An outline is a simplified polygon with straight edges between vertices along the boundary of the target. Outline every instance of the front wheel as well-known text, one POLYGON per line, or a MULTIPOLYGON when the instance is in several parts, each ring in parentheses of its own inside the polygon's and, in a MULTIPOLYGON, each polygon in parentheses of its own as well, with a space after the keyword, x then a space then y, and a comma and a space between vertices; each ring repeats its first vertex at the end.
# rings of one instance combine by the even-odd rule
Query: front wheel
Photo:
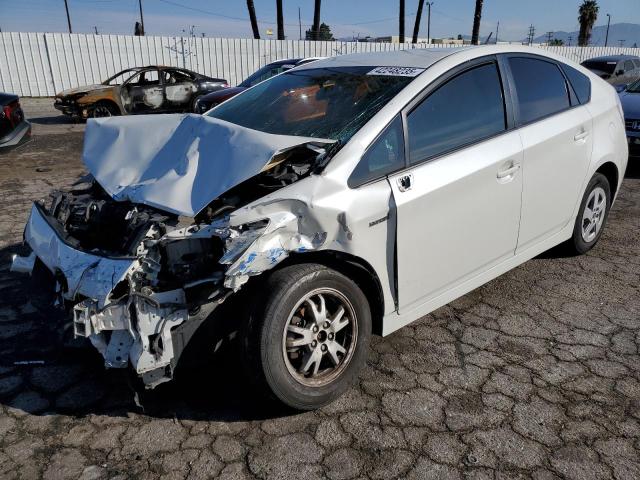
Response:
POLYGON ((248 323, 248 330, 243 340, 244 356, 252 375, 263 388, 282 403, 299 410, 311 410, 330 403, 351 385, 365 363, 371 331, 371 313, 366 297, 354 282, 336 271, 318 264, 306 264, 287 267, 272 273, 261 290, 269 293, 251 314, 248 323))
POLYGON ((113 104, 109 102, 98 102, 89 112, 91 118, 100 118, 116 116, 120 115, 118 108, 113 104))
POLYGON ((600 173, 596 173, 589 182, 582 200, 576 220, 572 237, 568 242, 568 246, 577 254, 584 254, 595 246, 603 232, 606 222, 611 204, 611 192, 609 183, 606 177, 600 173))

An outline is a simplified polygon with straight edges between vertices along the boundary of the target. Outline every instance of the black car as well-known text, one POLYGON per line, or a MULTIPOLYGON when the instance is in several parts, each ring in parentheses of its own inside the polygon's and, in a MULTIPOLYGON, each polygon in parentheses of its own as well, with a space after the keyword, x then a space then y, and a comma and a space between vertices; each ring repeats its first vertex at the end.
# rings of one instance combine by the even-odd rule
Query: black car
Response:
POLYGON ((226 100, 255 85, 265 80, 297 66, 314 61, 321 57, 310 57, 306 58, 289 59, 276 61, 266 65, 255 72, 237 86, 228 88, 202 96, 194 102, 194 112, 199 113, 203 113, 226 100))
POLYGON ((82 118, 121 115, 192 111, 195 101, 199 96, 228 87, 228 83, 226 79, 212 78, 183 68, 160 66, 149 66, 128 69, 120 72, 106 80, 101 84, 79 87, 63 91, 56 95, 54 107, 69 116, 82 118))
POLYGON ((0 148, 15 146, 19 144, 30 137, 31 133, 31 124, 25 120, 24 113, 21 107, 18 96, 13 94, 5 93, 0 93, 0 148))

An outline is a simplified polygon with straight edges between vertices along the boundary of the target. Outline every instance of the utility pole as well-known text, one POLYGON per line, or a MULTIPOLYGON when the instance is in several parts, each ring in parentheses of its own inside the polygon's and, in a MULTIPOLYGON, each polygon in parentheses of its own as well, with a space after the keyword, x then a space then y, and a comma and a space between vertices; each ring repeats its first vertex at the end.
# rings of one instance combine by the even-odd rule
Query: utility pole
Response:
POLYGON ((141 26, 142 34, 144 37, 145 33, 144 22, 143 18, 142 1, 143 0, 138 0, 139 2, 139 7, 141 26))
POLYGON ((550 45, 553 34, 552 30, 546 33, 547 37, 547 45, 550 45))
POLYGON ((412 43, 415 44, 417 43, 421 18, 424 2, 424 0, 419 0, 416 15, 413 33, 412 38, 412 43))
POLYGON ((405 0, 399 0, 399 43, 402 44, 405 42, 405 0))
POLYGON ((574 38, 570 35, 569 34, 568 41, 568 45, 570 48, 573 39, 574 38))
POLYGON ((302 34, 301 17, 301 11, 299 6, 298 8, 299 26, 299 39, 302 40, 302 34))
POLYGON ((430 28, 431 18, 431 6, 432 6, 434 2, 432 0, 431 2, 427 2, 428 13, 427 20, 427 38, 428 44, 431 44, 430 28))
POLYGON ((535 34, 535 27, 532 25, 530 25, 529 29, 528 44, 530 47, 533 43, 533 41, 535 34))
POLYGON ((64 0, 66 13, 68 23, 68 27, 69 33, 72 33, 72 30, 70 17, 68 5, 67 0, 64 0))
POLYGON ((605 47, 609 46, 608 45, 609 28, 610 26, 611 15, 607 13, 608 20, 606 33, 605 42, 605 47))
POLYGON ((498 42, 499 26, 500 24, 498 20, 496 30, 496 36, 495 43, 497 46, 498 42))
POLYGON ((626 39, 620 39, 619 41, 618 39, 619 45, 620 47, 624 47, 623 46, 626 41, 626 39))
POLYGON ((94 29, 95 35, 99 35, 98 31, 97 26, 94 26, 94 29))

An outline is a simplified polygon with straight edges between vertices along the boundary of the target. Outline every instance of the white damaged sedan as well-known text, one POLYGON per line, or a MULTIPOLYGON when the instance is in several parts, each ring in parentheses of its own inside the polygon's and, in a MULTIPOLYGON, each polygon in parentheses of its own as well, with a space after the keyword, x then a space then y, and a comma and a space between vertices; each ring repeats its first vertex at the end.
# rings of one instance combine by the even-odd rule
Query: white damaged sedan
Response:
POLYGON ((332 401, 354 381, 365 362, 371 333, 387 335, 561 242, 578 254, 590 250, 600 237, 623 177, 628 155, 622 111, 615 89, 584 68, 541 50, 515 46, 488 46, 458 49, 432 49, 348 55, 318 61, 288 71, 255 86, 201 116, 189 114, 89 120, 82 157, 90 173, 70 189, 34 203, 24 234, 32 254, 13 259, 13 270, 41 276, 52 286, 57 304, 69 310, 75 336, 87 337, 104 357, 107 368, 132 368, 149 388, 172 379, 185 349, 220 324, 228 323, 259 386, 282 402, 297 409, 313 409, 332 401))

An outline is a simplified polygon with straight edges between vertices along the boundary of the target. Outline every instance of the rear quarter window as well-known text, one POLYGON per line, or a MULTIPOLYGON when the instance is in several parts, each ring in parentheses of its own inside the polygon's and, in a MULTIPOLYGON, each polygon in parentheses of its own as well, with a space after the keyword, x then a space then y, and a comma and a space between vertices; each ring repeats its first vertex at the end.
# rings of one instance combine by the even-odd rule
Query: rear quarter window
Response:
POLYGON ((525 57, 511 57, 508 61, 514 79, 518 101, 519 120, 520 124, 527 124, 563 111, 570 108, 570 98, 565 79, 558 67, 555 63, 540 59, 525 57))
POLYGON ((568 79, 576 95, 580 104, 585 104, 590 101, 591 91, 591 82, 589 78, 574 68, 562 63, 561 67, 568 79))

